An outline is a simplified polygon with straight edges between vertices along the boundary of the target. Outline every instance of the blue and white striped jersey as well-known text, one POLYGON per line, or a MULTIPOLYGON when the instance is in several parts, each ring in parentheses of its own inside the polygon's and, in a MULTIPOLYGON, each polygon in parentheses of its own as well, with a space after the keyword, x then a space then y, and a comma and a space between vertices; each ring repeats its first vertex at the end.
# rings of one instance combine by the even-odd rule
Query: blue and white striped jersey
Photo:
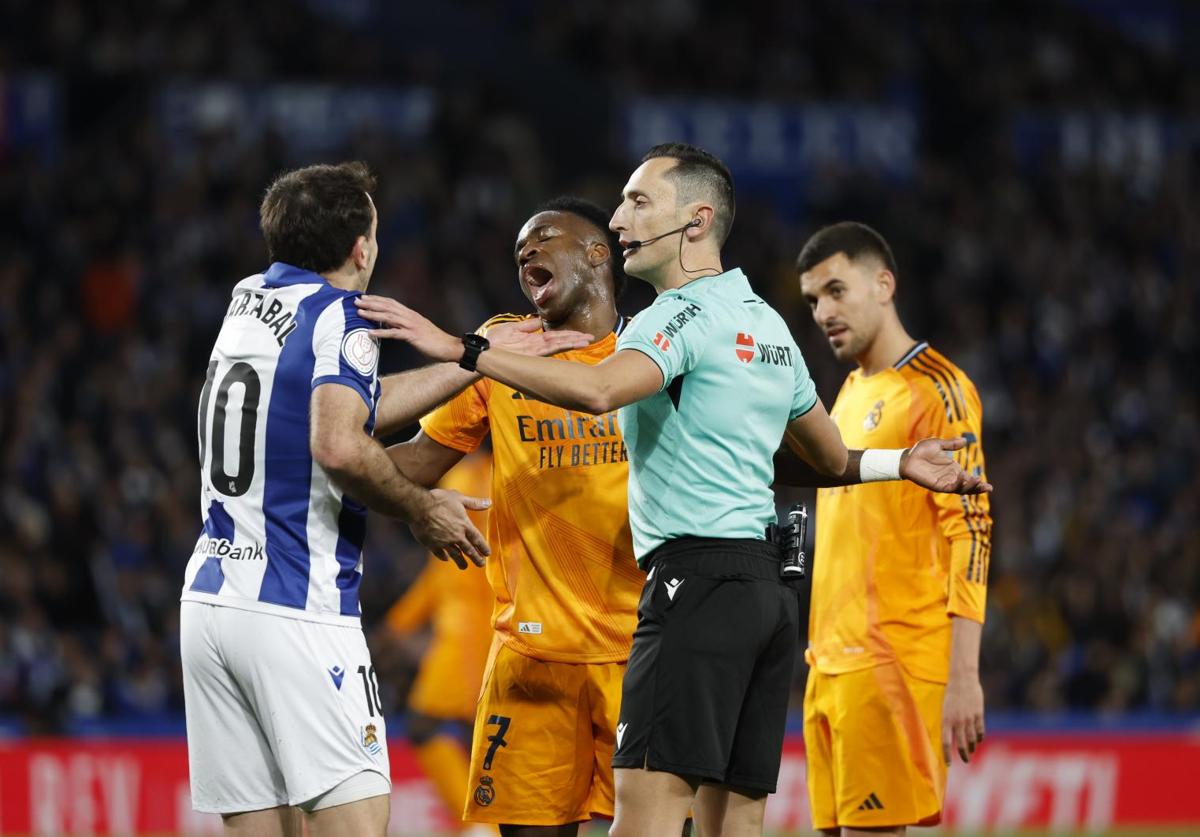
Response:
POLYGON ((358 625, 366 507, 343 494, 311 456, 309 440, 309 407, 312 392, 318 385, 331 382, 353 388, 370 408, 365 431, 372 432, 380 389, 377 377, 379 342, 367 333, 374 326, 360 317, 353 302, 358 294, 333 287, 319 275, 277 262, 265 272, 245 279, 236 286, 210 359, 199 407, 198 424, 203 529, 187 567, 181 599, 273 613, 286 617, 337 624, 358 625))

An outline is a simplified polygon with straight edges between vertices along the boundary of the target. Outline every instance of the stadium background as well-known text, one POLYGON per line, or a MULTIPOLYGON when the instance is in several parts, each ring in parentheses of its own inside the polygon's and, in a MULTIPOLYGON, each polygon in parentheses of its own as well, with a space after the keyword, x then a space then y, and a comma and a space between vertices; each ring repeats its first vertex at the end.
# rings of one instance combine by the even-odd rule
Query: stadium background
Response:
MULTIPOLYGON (((153 784, 177 765, 182 722, 176 615, 180 578, 198 530, 194 425, 201 375, 232 284, 265 265, 255 210, 265 185, 280 169, 317 160, 366 159, 378 173, 381 255, 372 290, 395 296, 446 326, 465 331, 496 311, 526 311, 510 257, 515 230, 541 199, 579 192, 609 207, 642 149, 665 138, 694 141, 724 157, 736 175, 740 207, 727 255, 788 318, 827 405, 843 377, 801 302, 791 264, 808 233, 824 222, 852 217, 876 225, 895 246, 905 322, 965 368, 981 389, 996 528, 982 666, 993 743, 951 790, 959 826, 1200 824, 1200 799, 1170 784, 1200 769, 1200 401, 1200 282, 1200 5, 1183 0, 1011 2, 605 2, 593 0, 395 4, 379 0, 124 3, 0 1, 0 469, 0 833, 128 833, 148 826, 153 784)), ((401 710, 414 658, 374 627, 424 562, 406 531, 374 518, 362 601, 389 712, 401 710)), ((414 778, 394 805, 393 828, 416 828, 422 785, 414 778)), ((384 372, 416 362, 403 348, 387 347, 384 372)), ((633 313, 650 298, 635 282, 622 307, 633 313)), ((803 814, 774 817, 785 828, 803 814)))

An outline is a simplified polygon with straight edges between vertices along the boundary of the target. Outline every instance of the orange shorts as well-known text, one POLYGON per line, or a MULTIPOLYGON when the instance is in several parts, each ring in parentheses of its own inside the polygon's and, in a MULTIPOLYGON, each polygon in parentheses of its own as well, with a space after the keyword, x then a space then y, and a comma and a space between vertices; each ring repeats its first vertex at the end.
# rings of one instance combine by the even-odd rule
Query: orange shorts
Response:
POLYGON ((614 809, 612 758, 625 663, 574 664, 540 661, 517 653, 496 639, 491 649, 474 725, 468 793, 463 818, 468 821, 523 825, 561 825, 586 820, 595 815, 612 817, 614 809))
POLYGON ((822 674, 812 667, 808 675, 804 704, 804 731, 809 795, 814 829, 883 828, 913 825, 935 825, 940 821, 948 768, 942 758, 940 726, 945 685, 910 677, 897 662, 838 675, 822 674))

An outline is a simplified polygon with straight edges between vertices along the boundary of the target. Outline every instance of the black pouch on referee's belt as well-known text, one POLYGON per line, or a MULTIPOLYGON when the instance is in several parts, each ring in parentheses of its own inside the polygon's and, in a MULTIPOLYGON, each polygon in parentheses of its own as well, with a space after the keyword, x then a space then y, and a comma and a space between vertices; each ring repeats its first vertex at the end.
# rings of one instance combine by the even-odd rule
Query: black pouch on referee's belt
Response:
POLYGON ((783 581, 797 583, 806 579, 806 559, 804 548, 807 532, 808 515, 806 506, 802 503, 796 503, 788 511, 786 523, 781 526, 777 524, 770 524, 767 529, 767 539, 774 542, 781 549, 780 577, 783 581))

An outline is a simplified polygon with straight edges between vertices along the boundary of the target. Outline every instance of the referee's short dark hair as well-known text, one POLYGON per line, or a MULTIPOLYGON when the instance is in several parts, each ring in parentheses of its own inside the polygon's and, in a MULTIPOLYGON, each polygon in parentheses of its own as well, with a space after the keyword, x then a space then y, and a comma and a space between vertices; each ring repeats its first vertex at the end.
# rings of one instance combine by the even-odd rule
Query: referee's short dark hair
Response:
POLYGON ((375 177, 364 162, 344 162, 336 165, 319 164, 286 172, 276 178, 268 189, 260 207, 260 224, 271 262, 283 262, 318 274, 337 269, 349 258, 357 237, 369 235, 374 213, 369 195, 376 187, 375 177))
POLYGON ((682 201, 705 200, 712 203, 714 210, 713 231, 722 246, 728 237, 736 212, 736 202, 732 176, 727 166, 713 154, 696 146, 685 143, 664 143, 652 147, 642 158, 642 163, 657 158, 670 158, 677 161, 677 165, 665 175, 676 184, 678 198, 682 201))
POLYGON ((561 212, 578 216, 593 225, 602 236, 611 253, 609 262, 614 288, 614 299, 619 298, 623 292, 628 280, 623 268, 622 251, 618 234, 609 228, 609 220, 611 215, 595 203, 580 197, 564 195, 546 201, 536 209, 535 214, 543 212, 561 212))
POLYGON ((796 261, 797 274, 804 274, 822 262, 841 252, 852 261, 865 256, 877 258, 884 267, 898 279, 898 270, 891 248, 881 234, 866 224, 853 221, 843 221, 822 228, 812 235, 803 247, 796 261))

